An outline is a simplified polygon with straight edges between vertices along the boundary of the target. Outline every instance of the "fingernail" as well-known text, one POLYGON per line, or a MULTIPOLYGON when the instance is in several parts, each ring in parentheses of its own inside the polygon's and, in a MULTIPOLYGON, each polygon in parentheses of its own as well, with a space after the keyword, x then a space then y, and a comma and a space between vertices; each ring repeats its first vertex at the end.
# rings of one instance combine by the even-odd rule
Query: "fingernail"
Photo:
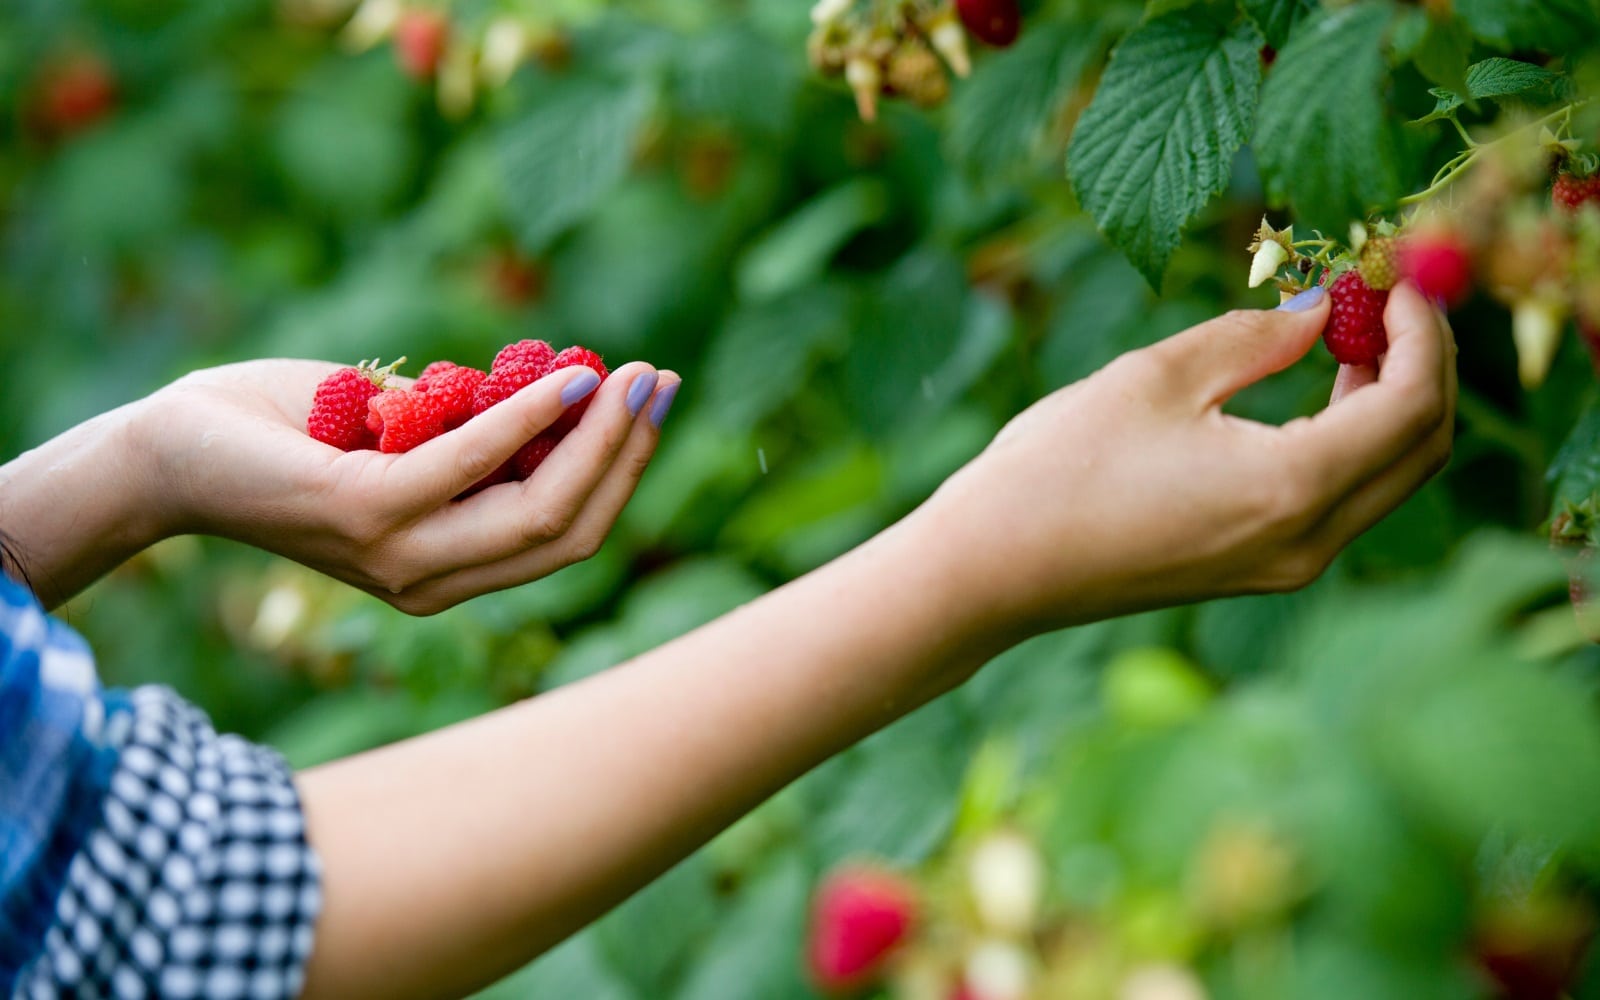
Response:
POLYGON ((652 405, 649 419, 656 428, 660 428, 670 409, 681 383, 674 383, 661 390, 657 395, 652 405))
POLYGON ((658 381, 658 372, 650 371, 639 375, 634 379, 627 392, 625 403, 629 413, 636 416, 649 398, 658 381))
POLYGON ((1327 293, 1321 286, 1315 286, 1297 294, 1277 307, 1277 311, 1290 312, 1306 311, 1319 305, 1327 293))
POLYGON ((564 406, 570 406, 591 393, 599 385, 601 380, 599 375, 591 369, 584 367, 582 371, 568 382, 561 392, 561 401, 564 406))

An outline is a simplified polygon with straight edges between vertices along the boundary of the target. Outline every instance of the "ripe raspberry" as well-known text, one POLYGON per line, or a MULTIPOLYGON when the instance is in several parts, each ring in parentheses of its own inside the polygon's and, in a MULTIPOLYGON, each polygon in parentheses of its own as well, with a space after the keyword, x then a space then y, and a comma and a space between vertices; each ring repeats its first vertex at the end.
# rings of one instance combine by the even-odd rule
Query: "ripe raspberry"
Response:
POLYGON ((524 480, 531 476, 554 449, 564 435, 558 434, 552 428, 540 433, 516 452, 510 462, 512 477, 517 480, 524 480))
MULTIPOLYGON (((608 377, 609 372, 599 355, 585 348, 575 345, 565 349, 556 356, 549 370, 554 371, 566 367, 581 365, 589 367, 600 375, 602 382, 608 377)), ((575 428, 592 401, 595 394, 591 393, 564 411, 551 429, 562 436, 575 428)))
POLYGON ((1324 342, 1330 352, 1342 365, 1372 365, 1387 351, 1387 338, 1382 316, 1390 293, 1371 289, 1362 278, 1359 271, 1348 271, 1337 278, 1329 289, 1332 300, 1331 315, 1323 334, 1324 342))
POLYGON ((419 378, 414 390, 423 392, 435 401, 444 430, 451 430, 464 424, 474 413, 476 391, 487 378, 486 373, 472 367, 452 365, 429 376, 428 370, 423 371, 425 378, 419 378))
POLYGON ((102 120, 114 109, 117 97, 116 81, 110 66, 100 57, 92 53, 84 53, 69 58, 51 67, 44 78, 32 114, 39 126, 49 134, 64 136, 79 132, 102 120))
POLYGON ((392 389, 380 393, 369 402, 368 426, 378 435, 378 449, 385 453, 404 453, 437 436, 444 431, 441 408, 430 394, 408 389, 392 389))
POLYGON ((1007 47, 1015 41, 1020 31, 1021 15, 1017 0, 956 0, 956 8, 962 22, 969 32, 981 41, 996 47, 1007 47))
POLYGON ((1401 240, 1398 248, 1397 263, 1400 276, 1412 282, 1425 297, 1453 307, 1465 301, 1472 289, 1472 264, 1469 249, 1459 236, 1449 231, 1419 233, 1401 240))
POLYGON ((897 874, 873 868, 854 867, 834 871, 820 886, 815 897, 807 950, 808 965, 814 982, 825 992, 849 992, 871 983, 881 973, 891 952, 907 935, 916 914, 915 888, 897 874))
POLYGON ((534 364, 511 364, 494 368, 476 388, 472 404, 473 414, 479 414, 507 399, 521 389, 547 374, 549 370, 547 366, 534 364))
POLYGON ((1600 173, 1584 179, 1570 173, 1563 173, 1557 176, 1552 188, 1552 203, 1556 208, 1575 213, 1585 204, 1600 206, 1600 173))
POLYGON ((404 12, 395 27, 394 42, 397 58, 403 70, 412 78, 419 81, 431 79, 436 73, 449 39, 450 23, 442 11, 424 8, 415 8, 404 12))
POLYGON ((367 427, 369 401, 382 391, 388 369, 376 369, 364 365, 339 369, 322 380, 316 387, 312 405, 307 421, 307 432, 312 438, 345 451, 377 448, 377 438, 367 427))
POLYGON ((412 388, 421 391, 426 391, 434 377, 452 369, 459 367, 456 363, 446 360, 440 360, 429 363, 416 378, 412 388))
POLYGON ((531 365, 548 368, 558 356, 550 344, 542 340, 525 339, 505 346, 498 352, 491 365, 491 372, 516 365, 531 365))
POLYGON ((1375 237, 1367 241, 1362 247, 1359 260, 1359 271, 1368 288, 1379 291, 1388 291, 1400 280, 1397 259, 1397 241, 1389 237, 1375 237))

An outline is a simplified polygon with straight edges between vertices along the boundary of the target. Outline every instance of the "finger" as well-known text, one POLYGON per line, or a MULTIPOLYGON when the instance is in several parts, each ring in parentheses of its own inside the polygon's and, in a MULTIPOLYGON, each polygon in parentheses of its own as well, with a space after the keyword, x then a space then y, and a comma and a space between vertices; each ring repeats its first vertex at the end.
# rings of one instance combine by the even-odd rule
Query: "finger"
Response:
POLYGON ((1424 442, 1388 469, 1364 484, 1332 510, 1313 533, 1313 543, 1329 552, 1337 551, 1378 523, 1407 500, 1447 465, 1453 443, 1453 420, 1443 425, 1424 442))
POLYGON ((1344 398, 1358 389, 1377 381, 1379 369, 1375 366, 1359 365, 1341 365, 1337 374, 1330 398, 1330 405, 1336 404, 1344 398))
POLYGON ((1317 474, 1319 492, 1329 496, 1346 496, 1390 467, 1434 434, 1450 409, 1451 394, 1448 335, 1436 312, 1411 285, 1402 283, 1392 291, 1384 317, 1390 345, 1376 381, 1314 416, 1285 425, 1281 431, 1291 436, 1291 449, 1317 474))
POLYGON ((580 365, 549 374, 458 427, 394 459, 383 480, 383 500, 396 517, 412 517, 438 508, 497 469, 525 443, 550 425, 570 406, 594 391, 596 373, 580 365))
POLYGON ((1328 319, 1328 298, 1324 290, 1316 286, 1273 310, 1236 310, 1167 338, 1149 349, 1154 356, 1169 363, 1185 388, 1181 391, 1204 408, 1219 406, 1239 390, 1287 367, 1305 355, 1316 342, 1328 319))
POLYGON ((623 366, 601 387, 579 424, 526 481, 489 488, 459 503, 448 504, 410 529, 407 547, 414 562, 432 569, 426 576, 497 562, 524 551, 556 541, 567 534, 638 425, 649 423, 643 416, 651 393, 660 382, 657 371, 642 363, 623 366))
MULTIPOLYGON (((659 443, 659 431, 650 419, 635 420, 629 438, 567 533, 559 541, 523 551, 497 562, 465 568, 433 578, 412 588, 406 597, 434 608, 451 606, 478 595, 513 587, 549 574, 593 555, 600 547, 633 494, 659 443)), ((680 381, 674 373, 664 371, 652 403, 680 381)))

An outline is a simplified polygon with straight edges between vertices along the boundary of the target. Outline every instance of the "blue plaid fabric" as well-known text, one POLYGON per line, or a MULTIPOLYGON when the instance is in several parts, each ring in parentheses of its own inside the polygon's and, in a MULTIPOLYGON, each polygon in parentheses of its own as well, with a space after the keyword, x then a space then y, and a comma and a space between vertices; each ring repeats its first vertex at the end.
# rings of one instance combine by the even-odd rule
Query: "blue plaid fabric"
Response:
POLYGON ((214 730, 204 713, 164 686, 102 691, 84 640, 46 614, 29 592, 0 576, 0 998, 23 1000, 288 1000, 299 995, 321 904, 320 865, 305 836, 304 817, 288 763, 273 750, 214 730))
POLYGON ((46 614, 30 592, 0 574, 0 996, 9 995, 19 970, 40 950, 70 863, 99 819, 104 797, 118 758, 115 737, 131 708, 125 698, 101 692, 90 654, 81 636, 46 614))

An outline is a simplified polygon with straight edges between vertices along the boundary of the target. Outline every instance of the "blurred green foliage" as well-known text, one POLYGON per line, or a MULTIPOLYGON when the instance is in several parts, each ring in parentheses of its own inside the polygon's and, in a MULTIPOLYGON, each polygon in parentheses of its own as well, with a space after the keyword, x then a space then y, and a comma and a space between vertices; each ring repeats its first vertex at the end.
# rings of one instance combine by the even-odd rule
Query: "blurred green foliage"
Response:
MULTIPOLYGON (((303 766, 425 731, 617 664, 836 556, 911 509, 1025 404, 1126 352, 1230 307, 1271 304, 1244 289, 1245 247, 1266 206, 1253 157, 1217 149, 1219 201, 1199 200, 1158 295, 1078 208, 1063 167, 1068 128, 1118 36, 1139 22, 1141 3, 1108 1, 1036 5, 1016 47, 986 55, 939 112, 887 102, 877 125, 861 124, 843 87, 814 78, 804 62, 808 4, 790 0, 577 1, 524 12, 552 23, 562 41, 457 116, 440 113, 434 88, 403 76, 387 45, 353 53, 340 44, 341 5, 235 0, 146 5, 124 0, 12 0, 0 16, 0 448, 8 456, 198 366, 258 356, 446 358, 484 366, 501 344, 529 335, 680 370, 686 385, 651 471, 602 554, 545 580, 417 621, 292 565, 211 538, 168 541, 114 573, 64 612, 94 643, 107 681, 172 683, 226 727, 275 744, 303 766), (98 51, 115 73, 116 106, 102 121, 69 136, 42 134, 28 115, 50 61, 77 50, 98 51)), ((1117 925, 1141 893, 1173 893, 1218 816, 1258 819, 1295 844, 1307 872, 1301 895, 1256 939, 1196 927, 1168 937, 1128 931, 1134 955, 1194 963, 1218 997, 1471 997, 1487 990, 1469 964, 1476 923, 1502 899, 1548 891, 1592 900, 1600 858, 1600 654, 1577 640, 1560 565, 1530 536, 1550 507, 1545 469, 1595 390, 1587 359, 1570 339, 1541 391, 1519 388, 1503 310, 1480 301, 1456 317, 1462 352, 1461 430, 1454 465, 1303 592, 1173 609, 1042 637, 1001 657, 971 684, 815 770, 609 917, 486 995, 602 998, 808 997, 799 962, 807 895, 819 869, 863 853, 913 867, 939 855, 963 825, 1020 817, 1047 845, 1055 905, 1117 925), (973 785, 992 746, 1010 747, 1011 793, 973 785)), ((1321 352, 1235 401, 1239 414, 1276 423, 1319 407, 1335 369, 1321 352)), ((1314 5, 1256 2, 1273 36, 1314 5)), ((462 24, 480 23, 494 5, 478 0, 454 8, 462 24)), ((1581 995, 1600 996, 1600 963, 1591 963, 1581 995)), ((1351 169, 1314 159, 1302 171, 1351 169)))

